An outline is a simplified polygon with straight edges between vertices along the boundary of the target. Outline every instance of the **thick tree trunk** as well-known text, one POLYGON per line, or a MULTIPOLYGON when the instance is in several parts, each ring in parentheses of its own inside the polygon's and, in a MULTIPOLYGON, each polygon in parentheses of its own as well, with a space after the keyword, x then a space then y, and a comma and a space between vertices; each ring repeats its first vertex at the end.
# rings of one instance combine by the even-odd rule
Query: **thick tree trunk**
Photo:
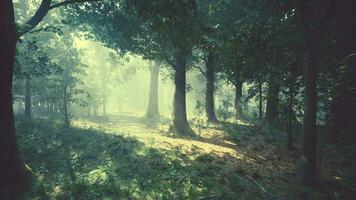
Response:
POLYGON ((317 42, 316 42, 318 38, 312 33, 310 26, 310 20, 307 6, 308 2, 305 0, 298 1, 298 5, 300 21, 301 26, 304 32, 304 42, 307 49, 307 62, 305 67, 304 82, 305 89, 304 112, 303 132, 302 151, 302 164, 301 179, 303 183, 308 184, 312 184, 316 183, 317 179, 317 137, 316 114, 317 102, 316 79, 317 79, 318 51, 319 46, 317 42))
POLYGON ((151 78, 150 82, 149 99, 147 109, 145 116, 148 119, 156 120, 159 118, 158 99, 158 90, 159 70, 159 65, 160 65, 158 61, 153 61, 152 64, 152 66, 150 70, 151 78))
POLYGON ((314 183, 316 181, 317 173, 317 135, 316 118, 317 96, 316 88, 317 70, 317 48, 312 43, 314 42, 310 41, 310 46, 308 50, 308 59, 305 71, 305 96, 304 111, 303 134, 303 141, 302 174, 302 178, 303 182, 310 184, 314 183))
POLYGON ((175 67, 174 65, 175 71, 175 89, 173 107, 173 124, 170 129, 171 129, 171 131, 179 135, 190 135, 190 136, 194 135, 194 133, 189 124, 188 125, 186 110, 186 54, 181 50, 180 50, 176 53, 175 58, 175 67))
POLYGON ((31 120, 31 108, 32 110, 31 105, 32 107, 31 98, 31 81, 30 79, 26 79, 25 82, 25 117, 27 120, 31 120))
POLYGON ((0 77, 0 149, 0 192, 3 190, 10 190, 19 189, 20 184, 25 182, 25 175, 23 165, 17 148, 15 130, 12 102, 12 84, 14 61, 16 41, 16 37, 13 8, 12 0, 2 0, 0 3, 0 77))
POLYGON ((206 67, 207 71, 206 72, 206 102, 205 106, 207 117, 208 122, 216 122, 218 121, 215 114, 214 95, 214 83, 215 79, 214 64, 214 58, 212 54, 210 52, 207 59, 206 67))
POLYGON ((267 103, 266 110, 266 121, 269 123, 271 123, 277 118, 278 114, 278 101, 279 85, 274 78, 273 74, 272 76, 271 74, 270 77, 268 89, 267 103))
POLYGON ((259 88, 259 119, 262 120, 263 116, 263 95, 262 86, 262 82, 260 82, 258 86, 259 88))
POLYGON ((242 89, 243 83, 242 81, 238 81, 235 85, 235 100, 234 104, 235 108, 235 118, 238 119, 243 119, 243 115, 242 102, 242 89))

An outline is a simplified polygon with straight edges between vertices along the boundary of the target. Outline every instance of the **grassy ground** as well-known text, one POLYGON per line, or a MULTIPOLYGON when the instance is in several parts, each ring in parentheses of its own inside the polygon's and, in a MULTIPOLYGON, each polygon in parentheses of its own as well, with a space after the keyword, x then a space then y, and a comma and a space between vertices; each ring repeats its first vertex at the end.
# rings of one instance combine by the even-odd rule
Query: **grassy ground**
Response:
MULTIPOLYGON (((34 174, 33 183, 30 191, 18 198, 27 199, 81 199, 85 200, 110 199, 148 199, 156 200, 163 199, 220 199, 224 200, 245 199, 249 200, 262 199, 346 199, 356 191, 341 189, 339 187, 328 187, 320 190, 306 188, 299 185, 296 176, 299 151, 287 151, 264 134, 260 127, 246 124, 233 124, 223 123, 216 125, 211 125, 200 130, 195 129, 199 136, 195 138, 187 138, 177 137, 167 133, 169 123, 164 123, 154 126, 146 124, 139 116, 131 116, 113 116, 108 119, 92 121, 86 120, 74 120, 71 128, 64 128, 60 122, 51 120, 38 120, 30 125, 26 125, 19 120, 17 125, 19 144, 25 161, 32 169, 34 174)), ((352 179, 347 182, 341 174, 336 177, 338 181, 346 182, 348 186, 353 184, 352 179)))

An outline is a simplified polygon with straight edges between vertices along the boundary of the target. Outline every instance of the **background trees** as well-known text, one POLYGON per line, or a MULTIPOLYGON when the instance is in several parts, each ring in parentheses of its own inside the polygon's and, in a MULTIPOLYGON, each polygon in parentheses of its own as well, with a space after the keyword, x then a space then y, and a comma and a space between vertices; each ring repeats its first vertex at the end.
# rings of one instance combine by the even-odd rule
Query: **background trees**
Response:
POLYGON ((107 27, 96 35, 94 37, 123 52, 132 52, 154 60, 163 60, 171 65, 175 71, 175 81, 176 91, 173 106, 174 112, 172 131, 181 134, 193 135, 192 131, 188 123, 186 115, 186 99, 185 95, 186 81, 185 75, 186 71, 187 60, 191 54, 192 48, 198 39, 197 31, 199 31, 196 13, 196 6, 194 1, 186 2, 160 2, 160 6, 152 2, 134 1, 132 2, 121 3, 108 2, 91 4, 96 10, 92 9, 90 10, 83 7, 75 6, 73 13, 77 13, 81 14, 78 21, 82 20, 85 25, 89 25, 89 29, 96 29, 96 25, 101 20, 107 27), (108 9, 114 9, 114 14, 105 18, 97 15, 108 9))

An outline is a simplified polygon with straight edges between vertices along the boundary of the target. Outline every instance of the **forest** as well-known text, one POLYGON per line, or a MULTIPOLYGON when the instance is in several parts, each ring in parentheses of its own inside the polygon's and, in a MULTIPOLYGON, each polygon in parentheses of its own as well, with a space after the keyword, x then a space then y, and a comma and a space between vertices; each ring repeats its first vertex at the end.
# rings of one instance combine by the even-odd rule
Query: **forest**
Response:
POLYGON ((351 200, 356 198, 356 0, 0 0, 0 200, 9 200, 191 200, 351 200))

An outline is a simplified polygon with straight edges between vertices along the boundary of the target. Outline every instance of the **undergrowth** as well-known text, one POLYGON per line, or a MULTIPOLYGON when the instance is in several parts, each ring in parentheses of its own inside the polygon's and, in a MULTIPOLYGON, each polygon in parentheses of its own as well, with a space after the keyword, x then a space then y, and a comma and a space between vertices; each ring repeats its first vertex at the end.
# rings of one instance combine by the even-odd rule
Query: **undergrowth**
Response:
POLYGON ((81 199, 86 200, 95 199, 135 199, 139 200, 180 199, 222 199, 226 200, 243 199, 305 199, 339 199, 333 192, 321 192, 303 187, 296 182, 296 169, 297 152, 289 152, 278 148, 268 141, 268 137, 256 135, 258 127, 226 124, 221 124, 202 131, 202 137, 185 139, 166 137, 162 132, 147 129, 147 134, 163 136, 163 142, 153 138, 146 139, 134 133, 127 135, 115 129, 108 132, 102 128, 110 124, 83 128, 75 126, 66 129, 60 121, 43 119, 38 119, 31 123, 25 123, 21 120, 17 120, 18 143, 25 162, 32 170, 33 176, 30 190, 17 198, 22 199, 81 199), (241 154, 241 159, 234 157, 228 153, 207 152, 202 150, 207 145, 214 145, 219 148, 231 149, 241 154), (221 138, 203 138, 208 134, 214 134, 221 130, 226 135, 221 138), (162 146, 169 142, 169 148, 162 146))

